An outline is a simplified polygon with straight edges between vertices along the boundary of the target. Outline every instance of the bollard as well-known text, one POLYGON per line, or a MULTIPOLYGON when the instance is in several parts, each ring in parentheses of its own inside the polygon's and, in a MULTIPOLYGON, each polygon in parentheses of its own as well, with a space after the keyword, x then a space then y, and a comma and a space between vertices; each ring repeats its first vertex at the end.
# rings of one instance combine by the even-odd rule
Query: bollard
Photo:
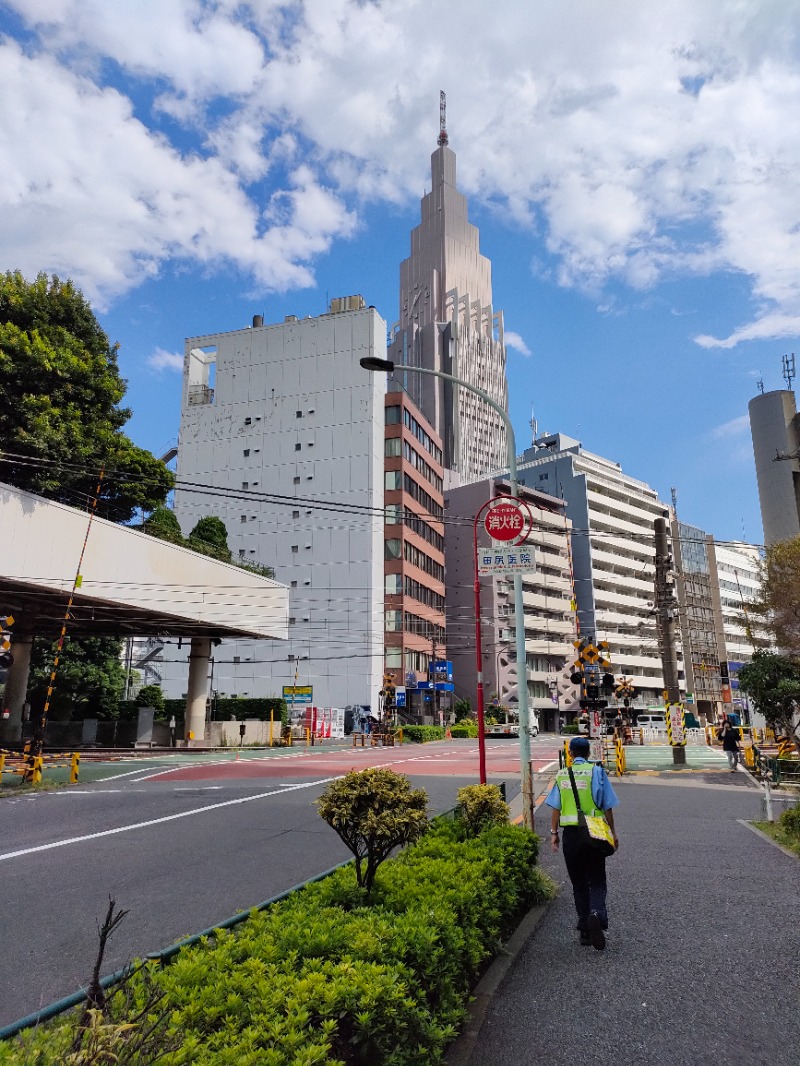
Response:
POLYGON ((616 774, 620 777, 623 775, 625 767, 625 757, 621 741, 618 737, 615 737, 616 774))
POLYGON ((274 711, 270 710, 270 718, 269 741, 269 746, 272 747, 273 745, 273 735, 274 715, 274 711))
POLYGON ((72 754, 70 774, 70 783, 77 783, 79 777, 80 755, 78 752, 72 754))
POLYGON ((2 783, 2 775, 4 770, 5 758, 6 758, 5 753, 0 753, 0 786, 2 783))
POLYGON ((565 739, 564 744, 564 750, 565 766, 568 767, 572 766, 573 760, 569 748, 569 741, 565 739))
POLYGON ((43 756, 36 756, 33 761, 32 776, 31 780, 33 784, 38 784, 42 782, 43 760, 43 756))

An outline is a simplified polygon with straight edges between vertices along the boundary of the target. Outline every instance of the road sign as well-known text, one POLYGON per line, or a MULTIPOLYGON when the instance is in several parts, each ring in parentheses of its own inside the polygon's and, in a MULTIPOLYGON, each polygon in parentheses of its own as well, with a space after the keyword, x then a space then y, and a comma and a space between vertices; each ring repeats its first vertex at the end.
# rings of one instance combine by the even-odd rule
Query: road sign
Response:
POLYGON ((523 543, 527 537, 532 519, 530 509, 526 503, 516 497, 501 497, 491 503, 484 517, 484 527, 487 533, 495 540, 509 542, 523 543))
POLYGON ((535 556, 533 549, 523 547, 478 549, 478 571, 479 575, 532 572, 536 570, 535 556))
POLYGON ((406 706, 406 688, 402 686, 397 686, 395 690, 395 707, 402 708, 406 706))
POLYGON ((290 686, 283 686, 282 694, 284 699, 289 706, 311 706, 313 702, 313 686, 290 686))

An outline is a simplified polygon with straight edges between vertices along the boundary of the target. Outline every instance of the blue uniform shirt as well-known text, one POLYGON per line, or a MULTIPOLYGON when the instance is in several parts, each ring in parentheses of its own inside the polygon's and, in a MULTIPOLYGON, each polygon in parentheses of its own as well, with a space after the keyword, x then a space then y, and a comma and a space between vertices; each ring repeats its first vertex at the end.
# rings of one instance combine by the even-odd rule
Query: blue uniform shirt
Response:
MULTIPOLYGON (((611 783, 605 771, 601 766, 594 765, 592 775, 592 795, 596 809, 608 810, 618 805, 619 801, 614 791, 611 783)), ((559 810, 561 809, 561 797, 558 785, 554 784, 544 802, 550 807, 559 810)), ((581 758, 575 758, 573 763, 584 763, 589 760, 581 758)))

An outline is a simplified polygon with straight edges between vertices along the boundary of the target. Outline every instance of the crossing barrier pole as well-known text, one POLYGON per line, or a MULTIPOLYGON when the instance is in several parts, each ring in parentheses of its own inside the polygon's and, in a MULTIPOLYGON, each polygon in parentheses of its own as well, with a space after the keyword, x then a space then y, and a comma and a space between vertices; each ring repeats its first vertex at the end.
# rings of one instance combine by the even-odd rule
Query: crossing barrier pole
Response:
POLYGON ((76 752, 73 753, 71 758, 70 781, 73 784, 78 783, 80 760, 80 754, 76 752))
POLYGON ((2 784, 2 776, 4 769, 5 759, 6 757, 4 753, 0 753, 0 784, 2 784))

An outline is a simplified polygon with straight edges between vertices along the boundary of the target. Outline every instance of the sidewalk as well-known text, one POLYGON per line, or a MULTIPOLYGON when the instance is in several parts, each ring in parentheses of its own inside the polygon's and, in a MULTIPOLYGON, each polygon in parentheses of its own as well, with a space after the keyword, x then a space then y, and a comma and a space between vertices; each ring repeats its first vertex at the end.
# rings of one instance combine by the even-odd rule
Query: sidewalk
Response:
POLYGON ((541 864, 562 886, 561 892, 519 951, 489 1005, 476 1041, 452 1058, 465 1066, 577 1066, 625 1066, 631 1062, 641 1066, 794 1066, 797 1061, 797 997, 799 989, 796 948, 797 913, 800 900, 800 864, 738 821, 761 818, 761 794, 740 773, 731 784, 668 774, 613 783, 621 801, 615 815, 621 844, 619 853, 608 861, 610 933, 605 953, 578 945, 571 891, 561 856, 551 855, 544 809, 537 810, 537 827, 543 839, 541 864))

